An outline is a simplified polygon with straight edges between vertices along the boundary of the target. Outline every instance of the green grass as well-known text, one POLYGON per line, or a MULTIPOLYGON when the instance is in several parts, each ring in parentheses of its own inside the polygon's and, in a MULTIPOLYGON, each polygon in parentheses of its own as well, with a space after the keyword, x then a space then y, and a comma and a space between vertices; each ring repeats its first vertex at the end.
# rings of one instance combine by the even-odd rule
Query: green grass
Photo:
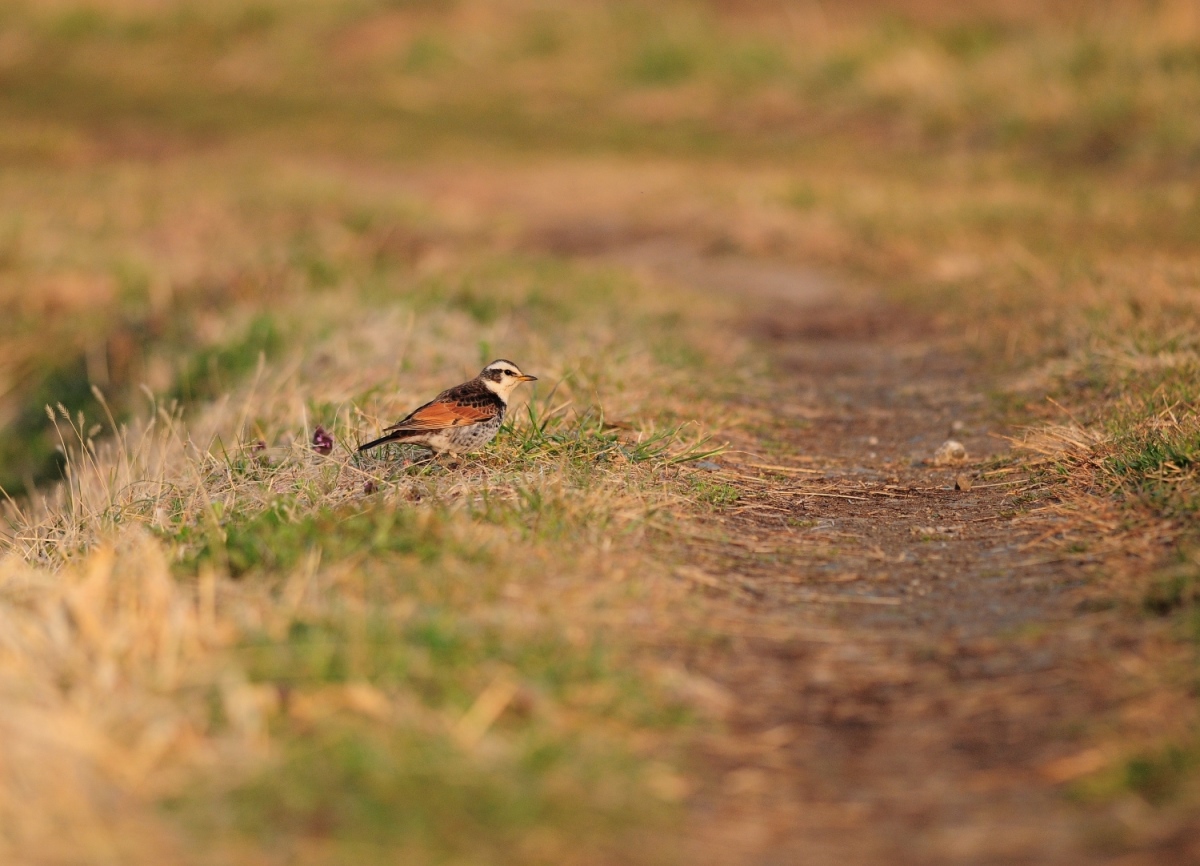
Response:
MULTIPOLYGON (((1147 374, 1124 375, 1120 368, 1097 366, 1080 392, 1094 397, 1096 403, 1108 409, 1106 453, 1102 467, 1122 493, 1165 517, 1185 520, 1200 509, 1200 485, 1196 471, 1200 458, 1200 427, 1190 397, 1200 385, 1200 369, 1190 363, 1147 374)), ((1142 349, 1146 357, 1160 356, 1163 352, 1186 353, 1191 349, 1190 340, 1181 346, 1173 341, 1156 341, 1142 349)))
POLYGON ((700 501, 715 507, 728 506, 738 501, 741 495, 735 486, 729 484, 714 481, 702 475, 697 474, 692 476, 689 481, 694 496, 700 501))
MULTIPOLYGON (((597 636, 581 645, 555 630, 530 632, 471 620, 455 607, 427 605, 401 616, 382 605, 365 617, 348 613, 319 622, 293 620, 282 640, 253 635, 233 652, 252 681, 278 690, 283 709, 270 723, 278 758, 260 772, 216 794, 202 786, 170 804, 199 835, 228 831, 273 851, 319 844, 331 863, 352 855, 358 862, 394 862, 397 852, 410 851, 425 862, 560 862, 569 845, 601 850, 631 832, 672 821, 673 808, 648 790, 641 761, 614 732, 629 725, 671 731, 687 720, 686 709, 662 705, 597 636), (498 674, 519 684, 520 693, 492 726, 490 750, 479 757, 438 720, 460 718, 498 674), (399 701, 396 719, 366 719, 350 705, 318 703, 342 684, 370 684, 374 694, 399 701), (565 712, 577 717, 565 727, 558 717, 565 712)), ((374 581, 391 583, 395 576, 376 566, 374 581)))
POLYGON ((191 402, 213 398, 230 390, 261 363, 274 359, 281 351, 283 339, 278 327, 268 314, 260 314, 251 321, 243 334, 223 344, 202 348, 184 361, 173 388, 169 396, 182 402, 191 402))
MULTIPOLYGON (((47 359, 46 366, 29 375, 16 418, 0 434, 0 484, 11 496, 29 492, 36 486, 61 480, 65 459, 51 425, 47 424, 46 409, 62 407, 69 416, 83 411, 102 416, 109 410, 117 421, 129 421, 139 400, 137 377, 142 374, 141 359, 136 354, 124 368, 115 370, 102 406, 94 397, 95 377, 84 355, 77 354, 66 358, 47 359)), ((244 334, 225 343, 197 347, 193 336, 186 333, 185 320, 190 319, 190 311, 177 309, 176 333, 153 335, 145 323, 118 322, 99 347, 108 367, 124 353, 126 343, 136 341, 140 350, 176 355, 180 368, 172 386, 160 397, 164 403, 192 404, 224 393, 256 368, 260 360, 275 357, 281 346, 281 337, 273 321, 266 314, 254 318, 244 334)))
POLYGON ((1109 459, 1108 466, 1115 474, 1132 479, 1146 477, 1168 469, 1180 470, 1190 469, 1200 461, 1200 429, 1174 429, 1135 433, 1118 443, 1118 454, 1109 459))
POLYGON ((1155 575, 1146 592, 1142 603, 1146 611, 1160 616, 1174 613, 1182 609, 1191 610, 1200 598, 1200 565, 1193 556, 1180 552, 1175 563, 1169 565, 1155 575))
POLYGON ((639 48, 630 64, 628 73, 632 80, 639 84, 653 86, 666 86, 682 83, 692 76, 698 65, 698 59, 692 49, 686 45, 665 40, 657 41, 649 42, 639 48))
POLYGON ((1151 806, 1160 808, 1175 805, 1194 787, 1196 769, 1200 762, 1200 745, 1190 744, 1184 746, 1170 744, 1129 757, 1110 769, 1075 786, 1073 794, 1084 802, 1104 801, 1132 794, 1151 806))
POLYGON ((483 550, 456 549, 447 537, 442 522, 419 514, 413 510, 381 507, 364 510, 359 508, 338 510, 327 506, 314 510, 294 500, 281 497, 258 513, 230 512, 214 505, 217 521, 215 529, 209 525, 186 523, 168 538, 178 553, 183 571, 193 573, 206 563, 222 565, 235 578, 251 572, 288 572, 299 566, 306 557, 316 555, 332 560, 352 560, 406 554, 427 565, 452 552, 469 560, 486 558, 483 550))
POLYGON ((1125 787, 1137 793, 1153 805, 1162 805, 1175 797, 1200 760, 1200 750, 1186 751, 1174 746, 1169 746, 1157 753, 1133 758, 1126 763, 1122 781, 1125 787))
MULTIPOLYGON (((541 709, 564 705, 611 722, 666 729, 689 721, 687 707, 664 700, 626 668, 616 646, 600 633, 583 640, 568 639, 562 627, 548 624, 532 630, 475 620, 452 604, 453 592, 445 591, 441 600, 420 605, 401 617, 382 603, 371 608, 366 617, 348 611, 319 622, 293 620, 282 641, 265 634, 252 635, 234 651, 251 681, 271 684, 287 689, 305 689, 333 683, 364 682, 394 694, 404 693, 433 710, 463 714, 498 672, 517 678, 529 693, 521 700, 550 702, 541 709)), ((379 598, 397 597, 395 581, 402 578, 403 569, 376 569, 366 578, 379 598)), ((495 730, 518 734, 547 720, 530 719, 530 707, 518 708, 514 715, 495 730)), ((463 579, 448 568, 442 575, 447 582, 463 579)))
POLYGON ((681 464, 704 459, 721 453, 725 447, 712 445, 707 436, 691 442, 687 442, 685 425, 673 425, 648 431, 635 437, 623 435, 619 427, 606 423, 601 409, 590 410, 569 419, 555 410, 548 411, 533 402, 526 405, 526 422, 519 425, 507 420, 501 431, 511 437, 523 458, 552 459, 598 463, 621 461, 632 463, 653 462, 663 465, 681 464))
POLYGON ((225 798, 232 826, 268 851, 284 852, 297 845, 324 849, 329 862, 394 863, 397 856, 419 856, 422 862, 557 863, 574 848, 612 839, 654 819, 654 813, 668 811, 662 804, 645 810, 644 791, 611 784, 625 759, 584 745, 531 738, 508 754, 491 759, 485 773, 451 741, 401 735, 382 737, 354 721, 340 721, 289 741, 278 763, 270 772, 239 787, 225 798), (548 788, 544 780, 561 778, 566 769, 570 777, 548 788), (589 769, 581 776, 578 768, 582 757, 589 769))

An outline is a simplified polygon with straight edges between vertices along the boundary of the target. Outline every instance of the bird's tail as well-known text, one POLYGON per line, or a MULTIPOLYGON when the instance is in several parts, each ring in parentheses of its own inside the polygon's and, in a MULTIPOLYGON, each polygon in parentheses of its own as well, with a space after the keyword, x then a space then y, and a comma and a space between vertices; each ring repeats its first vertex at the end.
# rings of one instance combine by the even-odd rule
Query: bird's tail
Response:
POLYGON ((410 435, 412 431, 404 430, 398 430, 389 433, 381 437, 361 445, 357 448, 358 452, 363 452, 389 442, 402 441, 410 435))

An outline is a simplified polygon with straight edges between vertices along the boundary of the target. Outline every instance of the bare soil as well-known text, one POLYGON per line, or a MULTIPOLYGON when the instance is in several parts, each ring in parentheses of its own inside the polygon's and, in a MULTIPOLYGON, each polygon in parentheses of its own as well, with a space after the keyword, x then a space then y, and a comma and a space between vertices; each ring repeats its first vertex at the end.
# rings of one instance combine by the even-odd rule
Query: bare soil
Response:
POLYGON ((813 273, 737 259, 710 260, 661 244, 622 254, 626 261, 717 291, 739 292, 750 300, 743 327, 770 352, 775 373, 743 395, 746 413, 763 421, 756 432, 731 431, 736 449, 711 476, 738 489, 740 499, 714 517, 711 536, 697 536, 680 576, 714 598, 711 644, 678 649, 678 661, 728 694, 724 731, 704 739, 695 758, 700 786, 691 800, 696 862, 775 864, 1200 863, 1200 835, 1188 823, 1163 819, 1137 803, 1086 807, 1068 797, 1066 786, 1116 759, 1112 739, 1124 731, 1153 729, 1179 708, 1179 697, 1147 672, 1162 664, 1161 626, 1106 607, 1101 564, 1054 543, 1062 518, 1044 487, 1004 461, 1013 435, 984 395, 997 384, 987 369, 919 322, 865 293, 847 291, 813 273), (963 442, 969 455, 962 465, 934 466, 929 460, 949 437, 963 442), (954 489, 960 473, 972 479, 969 490, 954 489))

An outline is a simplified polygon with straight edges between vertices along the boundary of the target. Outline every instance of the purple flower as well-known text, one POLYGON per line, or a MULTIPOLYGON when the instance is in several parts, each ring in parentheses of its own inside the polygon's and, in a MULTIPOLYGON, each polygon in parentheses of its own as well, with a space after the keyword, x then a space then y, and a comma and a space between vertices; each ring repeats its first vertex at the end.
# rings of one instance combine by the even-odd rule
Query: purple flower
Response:
POLYGON ((317 426, 312 438, 312 446, 314 451, 322 455, 328 455, 333 451, 334 441, 332 435, 321 426, 317 426))

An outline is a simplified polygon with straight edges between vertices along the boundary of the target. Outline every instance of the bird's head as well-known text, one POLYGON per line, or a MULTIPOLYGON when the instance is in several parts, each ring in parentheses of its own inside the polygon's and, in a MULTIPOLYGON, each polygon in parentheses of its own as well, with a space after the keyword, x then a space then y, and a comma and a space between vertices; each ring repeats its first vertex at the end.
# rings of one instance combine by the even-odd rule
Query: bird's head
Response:
POLYGON ((499 396, 506 402, 512 391, 521 383, 535 381, 537 377, 523 374, 515 364, 509 361, 501 359, 488 364, 482 371, 479 378, 483 381, 484 385, 499 396))

